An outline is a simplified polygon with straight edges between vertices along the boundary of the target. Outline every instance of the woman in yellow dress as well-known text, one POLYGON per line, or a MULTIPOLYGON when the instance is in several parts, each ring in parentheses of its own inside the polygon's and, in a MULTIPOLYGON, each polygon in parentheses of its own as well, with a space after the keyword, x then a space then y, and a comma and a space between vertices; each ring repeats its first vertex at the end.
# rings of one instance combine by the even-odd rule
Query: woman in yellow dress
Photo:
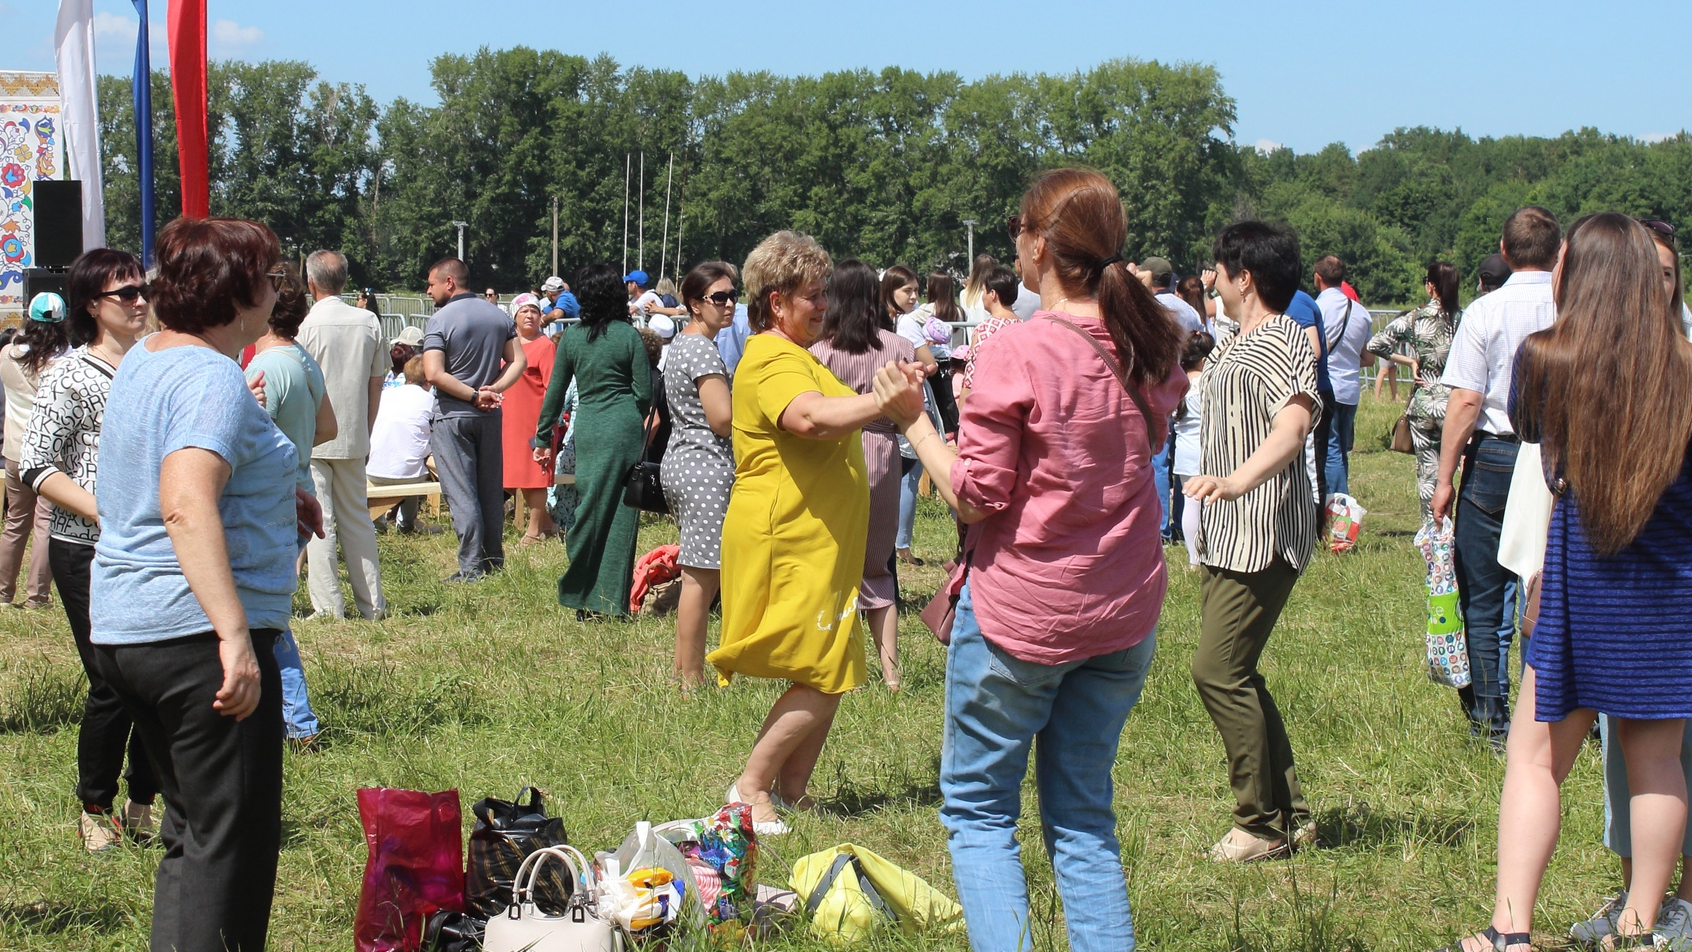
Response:
POLYGON ((754 335, 747 343, 732 388, 735 479, 723 527, 721 645, 708 656, 725 685, 734 674, 791 681, 763 723, 746 766, 726 798, 751 805, 757 834, 787 833, 777 809, 805 807, 807 787, 843 694, 866 683, 867 659, 855 609, 868 525, 869 497, 859 429, 880 415, 873 394, 857 395, 805 349, 822 329, 831 259, 813 238, 784 230, 765 239, 749 256, 742 271, 754 335))

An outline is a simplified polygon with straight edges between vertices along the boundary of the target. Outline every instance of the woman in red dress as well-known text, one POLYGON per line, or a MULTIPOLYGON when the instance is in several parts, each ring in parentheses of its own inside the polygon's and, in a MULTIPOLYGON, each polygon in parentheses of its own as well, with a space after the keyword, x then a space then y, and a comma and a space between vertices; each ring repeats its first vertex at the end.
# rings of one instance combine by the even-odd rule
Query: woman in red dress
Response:
POLYGON ((524 293, 513 301, 516 330, 528 365, 520 379, 504 394, 502 404, 505 488, 522 494, 529 513, 528 526, 520 541, 520 545, 532 545, 559 534, 546 505, 546 492, 553 482, 552 475, 535 462, 530 442, 535 431, 554 362, 555 343, 541 331, 542 317, 538 299, 524 293))

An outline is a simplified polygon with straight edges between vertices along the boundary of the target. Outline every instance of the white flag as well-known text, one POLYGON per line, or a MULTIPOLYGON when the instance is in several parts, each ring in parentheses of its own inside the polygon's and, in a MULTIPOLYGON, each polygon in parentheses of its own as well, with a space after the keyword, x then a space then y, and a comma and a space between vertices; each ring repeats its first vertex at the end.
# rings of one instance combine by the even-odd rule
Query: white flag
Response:
POLYGON ((59 85, 63 106, 63 128, 72 176, 82 182, 83 221, 82 232, 84 250, 103 247, 105 243, 102 174, 99 142, 92 0, 61 0, 55 33, 55 50, 59 85))

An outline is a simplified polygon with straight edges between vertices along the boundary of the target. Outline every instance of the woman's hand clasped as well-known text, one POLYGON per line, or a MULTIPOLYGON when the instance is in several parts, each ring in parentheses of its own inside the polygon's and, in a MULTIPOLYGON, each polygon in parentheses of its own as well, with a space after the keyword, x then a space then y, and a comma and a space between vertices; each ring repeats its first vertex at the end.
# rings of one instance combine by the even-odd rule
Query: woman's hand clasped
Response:
POLYGON ((890 361, 876 372, 873 388, 878 407, 901 428, 907 427, 924 414, 923 382, 925 375, 922 364, 914 362, 895 363, 890 361))

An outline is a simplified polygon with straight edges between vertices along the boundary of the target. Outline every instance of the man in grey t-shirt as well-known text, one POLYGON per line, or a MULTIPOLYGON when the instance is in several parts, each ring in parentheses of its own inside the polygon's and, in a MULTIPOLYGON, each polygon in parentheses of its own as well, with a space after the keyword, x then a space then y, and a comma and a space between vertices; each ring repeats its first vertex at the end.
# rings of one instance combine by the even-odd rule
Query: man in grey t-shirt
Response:
POLYGON ((459 544, 459 569, 447 581, 473 581, 503 566, 503 485, 502 422, 499 408, 503 392, 518 380, 526 366, 511 318, 502 309, 467 290, 469 275, 463 261, 446 257, 430 268, 427 291, 439 308, 426 324, 423 348, 424 374, 438 398, 431 424, 430 445, 459 544))

